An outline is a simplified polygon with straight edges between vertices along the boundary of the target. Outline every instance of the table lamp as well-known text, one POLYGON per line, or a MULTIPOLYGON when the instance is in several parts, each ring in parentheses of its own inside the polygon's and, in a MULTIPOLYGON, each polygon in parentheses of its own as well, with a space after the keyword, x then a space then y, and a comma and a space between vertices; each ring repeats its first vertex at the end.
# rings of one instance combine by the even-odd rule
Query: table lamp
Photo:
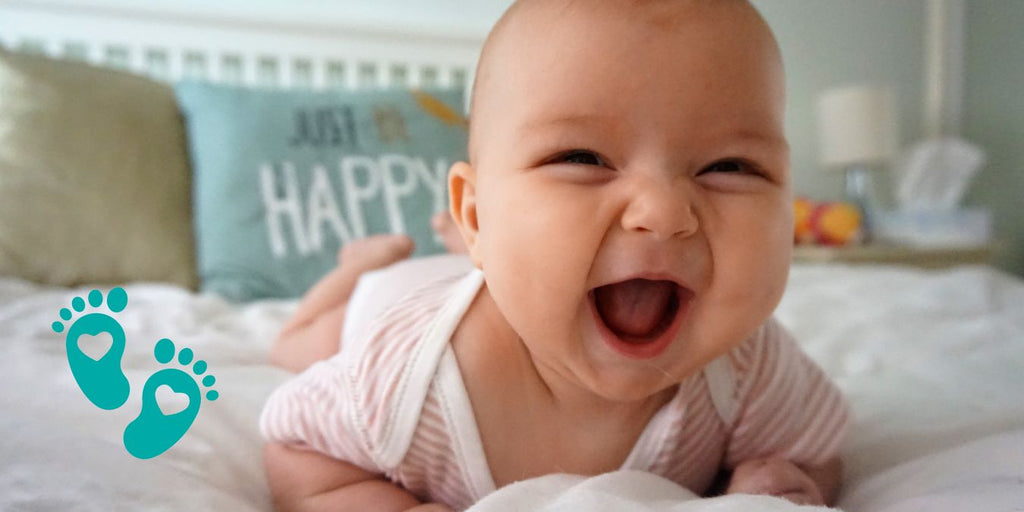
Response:
POLYGON ((877 166, 893 156, 897 148, 896 129, 892 96, 888 89, 869 85, 858 85, 831 89, 821 94, 818 101, 818 110, 822 165, 828 169, 845 171, 845 198, 859 208, 863 216, 865 232, 869 238, 880 209, 872 173, 877 166))

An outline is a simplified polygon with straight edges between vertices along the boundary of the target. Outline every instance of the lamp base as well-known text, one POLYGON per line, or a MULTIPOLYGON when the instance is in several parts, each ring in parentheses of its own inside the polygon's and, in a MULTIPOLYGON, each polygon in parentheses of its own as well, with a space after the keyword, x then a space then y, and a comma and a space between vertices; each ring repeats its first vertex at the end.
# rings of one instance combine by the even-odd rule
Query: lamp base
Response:
POLYGON ((865 242, 871 241, 876 223, 881 211, 880 203, 878 199, 874 181, 873 170, 864 165, 854 165, 847 168, 845 174, 845 199, 856 206, 860 211, 862 218, 863 233, 865 242))

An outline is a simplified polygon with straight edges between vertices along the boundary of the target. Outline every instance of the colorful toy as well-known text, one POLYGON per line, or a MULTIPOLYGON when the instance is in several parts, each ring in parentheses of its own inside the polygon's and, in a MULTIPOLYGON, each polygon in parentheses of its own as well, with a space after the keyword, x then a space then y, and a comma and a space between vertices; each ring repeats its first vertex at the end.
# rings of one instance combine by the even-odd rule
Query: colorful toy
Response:
POLYGON ((794 201, 794 224, 795 228, 794 237, 794 242, 798 244, 809 244, 814 242, 814 236, 810 222, 811 214, 814 208, 814 204, 810 199, 800 197, 794 201))
POLYGON ((799 244, 815 244, 833 246, 840 246, 859 243, 863 238, 863 224, 861 212, 857 207, 849 203, 841 202, 815 202, 805 198, 797 198, 794 203, 794 216, 795 224, 794 241, 799 244))

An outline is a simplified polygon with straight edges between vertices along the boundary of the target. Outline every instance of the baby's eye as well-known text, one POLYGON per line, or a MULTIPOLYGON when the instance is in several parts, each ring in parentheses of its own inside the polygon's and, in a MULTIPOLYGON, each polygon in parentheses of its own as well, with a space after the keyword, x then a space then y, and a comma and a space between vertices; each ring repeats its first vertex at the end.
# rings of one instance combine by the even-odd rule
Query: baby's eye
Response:
POLYGON ((572 150, 561 154, 554 159, 555 162, 567 163, 581 165, 607 166, 605 161, 599 156, 591 151, 581 150, 572 150))
POLYGON ((701 170, 699 174, 710 173, 726 173, 755 174, 757 171, 755 167, 749 163, 742 160, 730 159, 715 162, 701 170))

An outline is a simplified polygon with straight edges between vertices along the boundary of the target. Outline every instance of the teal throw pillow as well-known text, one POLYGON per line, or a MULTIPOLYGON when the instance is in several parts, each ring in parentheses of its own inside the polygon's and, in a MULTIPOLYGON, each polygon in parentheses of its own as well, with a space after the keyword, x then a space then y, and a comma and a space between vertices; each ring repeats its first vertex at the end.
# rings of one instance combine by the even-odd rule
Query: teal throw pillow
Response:
POLYGON ((200 287, 236 301, 297 297, 337 264, 338 249, 355 239, 379 233, 407 233, 417 242, 416 256, 443 252, 443 246, 430 227, 431 214, 447 209, 447 171, 453 162, 466 158, 466 119, 460 114, 464 99, 462 90, 435 90, 309 91, 256 89, 200 83, 184 83, 175 88, 185 119, 193 171, 193 213, 200 287))

